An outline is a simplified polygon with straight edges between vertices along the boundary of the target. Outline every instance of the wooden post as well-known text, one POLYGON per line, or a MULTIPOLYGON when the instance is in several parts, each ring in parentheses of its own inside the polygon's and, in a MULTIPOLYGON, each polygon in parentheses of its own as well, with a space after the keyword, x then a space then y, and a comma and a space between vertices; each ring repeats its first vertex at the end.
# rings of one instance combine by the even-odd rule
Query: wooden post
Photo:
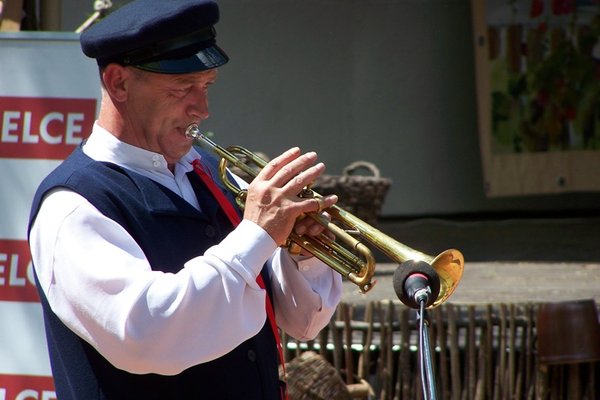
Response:
POLYGON ((476 339, 475 316, 475 309, 473 305, 469 305, 468 308, 468 330, 466 347, 467 353, 467 392, 467 400, 473 400, 475 397, 477 382, 477 373, 476 350, 476 339))
POLYGON ((436 321, 438 333, 438 344, 440 348, 439 369, 441 384, 440 390, 442 399, 449 399, 451 390, 450 385, 448 362, 447 331, 447 329, 444 323, 444 312, 446 312, 447 307, 444 303, 439 309, 439 310, 436 314, 436 321))
POLYGON ((346 384, 350 384, 354 383, 354 371, 352 349, 353 340, 352 335, 351 319, 352 309, 352 305, 348 304, 342 304, 342 310, 344 325, 345 356, 346 382, 346 384))
POLYGON ((61 21, 62 7, 61 0, 44 0, 40 2, 40 29, 46 31, 61 31, 61 21))
POLYGON ((342 366, 342 356, 343 352, 342 345, 343 347, 342 341, 339 336, 338 330, 337 330, 335 321, 339 319, 339 307, 338 305, 337 316, 332 318, 329 324, 330 331, 334 349, 333 350, 333 361, 334 366, 338 372, 341 372, 342 366))
POLYGON ((0 31, 5 32, 17 32, 21 30, 21 24, 23 9, 23 0, 1 0, 0 2, 2 5, 2 12, 0 24, 0 31))
POLYGON ((492 399, 494 391, 493 388, 493 368, 492 363, 494 352, 494 328, 492 316, 493 314, 493 308, 491 304, 486 305, 486 310, 485 317, 486 321, 485 326, 486 326, 485 345, 486 349, 485 366, 485 376, 484 380, 486 389, 485 394, 487 399, 492 399))
POLYGON ((365 335, 363 351, 359 360, 358 371, 358 378, 369 380, 370 360, 371 346, 373 338, 373 302, 369 302, 366 307, 365 316, 365 321, 367 324, 367 331, 365 335))
POLYGON ((462 389, 460 373, 460 353, 455 310, 452 304, 447 304, 448 312, 448 333, 450 345, 450 364, 452 388, 452 400, 460 400, 462 395, 462 389))
POLYGON ((392 396, 394 384, 393 379, 393 329, 394 311, 394 307, 393 302, 390 301, 388 304, 388 309, 386 321, 386 327, 387 325, 386 334, 386 353, 387 351, 386 360, 386 367, 388 380, 387 383, 387 387, 388 397, 392 396))
POLYGON ((516 344, 515 340, 516 334, 515 309, 515 305, 510 303, 509 310, 509 325, 508 348, 508 363, 507 374, 508 386, 507 390, 508 394, 507 398, 513 398, 515 391, 516 360, 516 344))

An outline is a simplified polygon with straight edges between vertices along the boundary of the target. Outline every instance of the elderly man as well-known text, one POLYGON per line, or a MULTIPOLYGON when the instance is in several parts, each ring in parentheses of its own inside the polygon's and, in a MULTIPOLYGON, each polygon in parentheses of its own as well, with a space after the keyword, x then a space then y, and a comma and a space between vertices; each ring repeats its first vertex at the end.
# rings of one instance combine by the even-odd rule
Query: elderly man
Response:
POLYGON ((315 236, 323 228, 302 215, 332 206, 338 199, 331 195, 320 201, 298 198, 299 191, 325 171, 322 163, 316 163, 316 154, 293 148, 274 158, 248 187, 248 196, 242 213, 217 178, 215 155, 194 147, 185 129, 208 118, 207 89, 217 80, 217 69, 228 61, 227 55, 216 45, 214 26, 219 17, 217 4, 206 0, 137 0, 115 11, 80 36, 83 52, 98 61, 102 86, 102 106, 90 138, 42 182, 33 202, 30 226, 30 245, 44 313, 52 368, 58 399, 278 399, 285 395, 278 374, 278 327, 299 339, 312 338, 327 324, 341 296, 341 277, 309 254, 293 255, 281 246, 291 232, 315 236))

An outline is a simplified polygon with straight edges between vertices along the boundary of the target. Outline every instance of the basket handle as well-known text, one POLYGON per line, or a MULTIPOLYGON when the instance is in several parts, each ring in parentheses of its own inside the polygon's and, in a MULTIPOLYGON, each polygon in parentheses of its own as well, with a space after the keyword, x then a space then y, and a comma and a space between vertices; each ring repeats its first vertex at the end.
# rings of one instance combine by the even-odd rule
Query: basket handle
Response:
POLYGON ((345 176, 349 176, 356 170, 362 168, 368 170, 374 177, 379 178, 380 176, 380 172, 378 168, 372 163, 367 161, 360 160, 352 163, 345 167, 342 174, 345 176))

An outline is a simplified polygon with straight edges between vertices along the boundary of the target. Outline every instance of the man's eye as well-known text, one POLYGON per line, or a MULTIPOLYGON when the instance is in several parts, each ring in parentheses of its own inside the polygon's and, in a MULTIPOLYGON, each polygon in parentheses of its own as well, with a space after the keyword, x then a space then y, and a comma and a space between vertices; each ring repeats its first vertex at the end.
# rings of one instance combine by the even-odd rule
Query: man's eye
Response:
POLYGON ((180 95, 185 95, 189 93, 191 89, 191 86, 186 86, 188 87, 183 87, 175 90, 176 93, 180 95))

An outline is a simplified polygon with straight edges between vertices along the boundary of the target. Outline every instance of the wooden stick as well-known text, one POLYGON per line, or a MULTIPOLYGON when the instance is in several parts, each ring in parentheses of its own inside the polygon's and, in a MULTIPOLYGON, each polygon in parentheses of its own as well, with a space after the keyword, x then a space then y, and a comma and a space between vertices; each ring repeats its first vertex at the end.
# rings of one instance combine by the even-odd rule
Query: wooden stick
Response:
POLYGON ((454 306, 452 304, 448 304, 448 333, 450 345, 450 363, 451 371, 452 393, 452 400, 460 400, 462 392, 460 374, 460 351, 458 343, 458 336, 454 306))
POLYGON ((406 308, 401 308, 401 315, 400 323, 401 329, 401 345, 399 358, 400 358, 399 370, 401 370, 401 374, 402 399, 410 399, 412 394, 411 393, 412 378, 410 377, 413 375, 411 365, 410 334, 409 318, 410 314, 410 309, 406 308))
POLYGON ((393 373, 393 325, 394 307, 393 302, 389 301, 386 316, 386 327, 384 336, 386 344, 386 357, 385 355, 386 365, 385 369, 386 371, 386 382, 385 386, 386 390, 386 398, 391 398, 393 391, 394 383, 392 379, 393 373))
POLYGON ((485 391, 487 399, 492 399, 494 391, 493 390, 494 387, 493 382, 493 368, 492 364, 494 352, 494 326, 492 321, 493 309, 492 305, 488 304, 486 307, 485 319, 486 321, 486 328, 485 343, 487 355, 485 367, 485 380, 486 391, 485 391))
POLYGON ((467 343, 466 347, 467 353, 467 397, 469 400, 473 400, 475 397, 477 382, 477 374, 476 351, 475 345, 476 341, 475 320, 475 310, 473 305, 468 307, 468 320, 467 343))
POLYGON ((342 370, 342 355, 343 351, 342 346, 342 342, 339 336, 339 333, 336 327, 333 317, 329 324, 332 340, 334 347, 333 354, 334 366, 340 374, 342 370))
POLYGON ((358 377, 364 379, 368 379, 369 374, 371 347, 373 336, 373 302, 369 302, 366 306, 365 315, 365 321, 368 325, 367 331, 364 336, 363 350, 361 355, 359 359, 358 372, 358 377))
POLYGON ((441 385, 441 399, 448 399, 451 393, 448 363, 447 330, 444 324, 444 313, 447 313, 447 307, 445 304, 441 306, 436 314, 436 322, 438 333, 438 344, 440 348, 439 366, 439 370, 441 385))
POLYGON ((353 378, 354 370, 352 348, 353 341, 352 334, 352 329, 350 323, 352 311, 352 305, 344 304, 342 308, 344 327, 345 355, 346 383, 346 384, 350 384, 354 383, 354 376, 353 378))
POLYGON ((508 386, 507 390, 508 398, 512 398, 514 394, 515 390, 516 360, 516 345, 515 338, 516 334, 515 313, 515 305, 510 303, 509 310, 509 314, 508 353, 508 362, 507 375, 508 386))

